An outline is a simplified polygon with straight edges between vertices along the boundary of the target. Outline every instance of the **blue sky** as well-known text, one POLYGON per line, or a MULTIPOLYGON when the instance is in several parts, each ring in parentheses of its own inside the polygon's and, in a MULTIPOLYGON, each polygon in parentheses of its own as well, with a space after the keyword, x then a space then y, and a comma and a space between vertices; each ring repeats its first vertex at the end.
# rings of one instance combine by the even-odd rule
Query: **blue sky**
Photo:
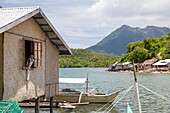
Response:
POLYGON ((1 5, 4 7, 15 7, 36 6, 40 6, 41 8, 56 28, 62 37, 71 48, 86 48, 97 43, 114 30, 121 26, 121 25, 126 24, 133 27, 139 27, 143 28, 149 25, 161 26, 170 27, 170 0, 0 0, 1 5))

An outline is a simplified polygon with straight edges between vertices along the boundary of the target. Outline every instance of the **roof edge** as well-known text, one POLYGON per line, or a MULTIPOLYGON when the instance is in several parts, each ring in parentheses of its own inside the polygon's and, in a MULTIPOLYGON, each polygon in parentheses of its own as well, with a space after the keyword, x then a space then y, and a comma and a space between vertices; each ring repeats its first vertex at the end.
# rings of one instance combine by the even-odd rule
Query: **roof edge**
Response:
MULTIPOLYGON (((0 8, 0 10, 6 10, 21 9, 29 9, 29 8, 33 9, 32 11, 27 14, 26 14, 23 16, 19 18, 18 18, 10 23, 9 23, 5 25, 0 28, 0 34, 10 29, 23 22, 39 13, 41 14, 44 19, 45 19, 47 23, 51 28, 55 34, 56 34, 59 39, 63 44, 64 46, 67 50, 68 51, 62 51, 58 50, 60 51, 60 55, 67 55, 65 54, 70 55, 72 54, 71 50, 64 40, 62 38, 55 28, 43 12, 39 6, 35 6, 33 7, 22 7, 6 8, 0 8)), ((49 38, 51 37, 46 36, 49 38)))
MULTIPOLYGON (((41 9, 42 8, 39 8, 40 12, 40 13, 47 22, 54 32, 62 42, 69 52, 71 56, 72 52, 71 49, 69 47, 60 35, 57 31, 56 29, 49 20, 46 16, 41 9)), ((63 54, 64 55, 65 55, 65 53, 63 54)), ((68 55, 69 55, 69 54, 68 53, 68 55)), ((61 54, 61 55, 62 55, 62 54, 61 54)))

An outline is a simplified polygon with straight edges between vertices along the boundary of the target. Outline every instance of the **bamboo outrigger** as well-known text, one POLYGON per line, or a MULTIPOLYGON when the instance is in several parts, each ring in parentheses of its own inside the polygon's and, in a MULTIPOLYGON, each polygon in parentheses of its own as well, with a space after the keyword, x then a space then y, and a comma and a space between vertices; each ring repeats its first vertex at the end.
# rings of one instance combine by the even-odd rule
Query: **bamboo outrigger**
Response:
POLYGON ((86 93, 80 92, 74 90, 66 89, 60 91, 58 96, 55 96, 54 99, 55 101, 62 102, 72 102, 76 103, 74 102, 80 103, 84 102, 97 103, 105 103, 114 101, 114 100, 118 95, 121 91, 121 90, 116 91, 111 93, 92 93, 92 91, 88 92, 88 82, 89 84, 88 78, 60 78, 59 81, 61 83, 86 83, 86 93))
POLYGON ((65 102, 63 101, 72 102, 78 102, 81 98, 81 102, 85 102, 96 103, 105 103, 114 101, 114 100, 118 95, 121 91, 122 90, 118 90, 118 91, 112 93, 106 94, 101 94, 87 93, 83 93, 80 99, 81 92, 59 92, 59 95, 54 97, 54 101, 55 100, 59 102, 65 102))

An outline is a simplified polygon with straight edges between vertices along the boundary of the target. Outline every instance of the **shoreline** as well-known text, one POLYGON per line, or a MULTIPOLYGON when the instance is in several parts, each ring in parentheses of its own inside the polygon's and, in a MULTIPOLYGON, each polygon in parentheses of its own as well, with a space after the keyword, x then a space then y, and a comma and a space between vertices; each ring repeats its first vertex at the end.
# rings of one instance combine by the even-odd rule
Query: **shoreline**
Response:
MULTIPOLYGON (((166 72, 167 71, 161 71, 163 72, 159 71, 150 72, 146 71, 140 71, 135 73, 140 74, 170 74, 170 71, 166 72)), ((125 73, 133 73, 133 71, 110 71, 108 72, 112 72, 125 73)))

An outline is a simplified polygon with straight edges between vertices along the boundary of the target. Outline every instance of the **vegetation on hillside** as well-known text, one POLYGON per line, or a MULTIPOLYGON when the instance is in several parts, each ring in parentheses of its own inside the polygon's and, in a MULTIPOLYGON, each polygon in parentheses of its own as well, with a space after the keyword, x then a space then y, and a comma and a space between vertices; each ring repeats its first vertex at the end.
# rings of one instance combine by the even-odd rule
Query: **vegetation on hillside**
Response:
POLYGON ((143 28, 136 27, 136 28, 125 25, 122 26, 107 36, 105 38, 95 45, 88 48, 87 49, 91 50, 108 54, 111 54, 117 56, 121 56, 126 53, 127 49, 127 46, 129 43, 143 40, 147 37, 154 37, 156 38, 161 36, 164 35, 168 34, 170 31, 170 29, 165 27, 147 26, 148 27, 141 29, 143 28))
POLYGON ((170 32, 168 35, 159 37, 160 38, 146 38, 142 41, 133 42, 128 44, 128 50, 125 55, 124 53, 122 60, 121 58, 121 60, 125 62, 126 61, 130 61, 134 60, 136 63, 140 63, 147 59, 155 58, 160 59, 165 59, 170 58, 170 32))
POLYGON ((113 56, 100 53, 89 50, 83 49, 72 49, 73 54, 72 55, 64 56, 60 56, 59 61, 60 67, 63 68, 68 68, 72 67, 70 68, 81 67, 108 67, 108 65, 115 63, 118 59, 117 57, 113 56))

